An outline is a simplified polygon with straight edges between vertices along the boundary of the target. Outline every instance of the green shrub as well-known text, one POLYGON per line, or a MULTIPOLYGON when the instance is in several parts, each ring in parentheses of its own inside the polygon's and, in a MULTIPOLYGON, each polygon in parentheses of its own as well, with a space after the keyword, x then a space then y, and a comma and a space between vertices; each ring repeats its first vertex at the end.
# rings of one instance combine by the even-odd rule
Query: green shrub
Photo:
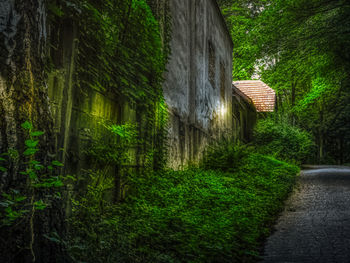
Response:
POLYGON ((299 128, 290 125, 286 123, 279 123, 269 119, 265 119, 258 122, 254 132, 254 142, 259 152, 263 154, 271 155, 277 158, 291 162, 302 163, 313 157, 313 152, 314 144, 311 135, 307 132, 299 128))
POLYGON ((107 201, 106 196, 113 187, 114 183, 112 179, 103 175, 103 173, 90 171, 85 175, 89 175, 91 179, 90 183, 84 193, 72 200, 72 214, 68 220, 69 226, 69 231, 67 241, 63 241, 67 248, 70 255, 75 262, 118 262, 118 239, 117 229, 118 223, 118 216, 115 211, 117 207, 115 204, 107 201))
POLYGON ((257 154, 244 155, 240 162, 240 166, 234 174, 211 170, 191 169, 183 171, 164 171, 131 178, 131 191, 124 203, 114 204, 104 201, 100 191, 102 182, 92 185, 85 196, 76 204, 73 211, 72 234, 74 240, 70 242, 75 259, 86 262, 222 262, 251 262, 257 259, 260 242, 269 232, 269 228, 294 183, 298 167, 257 154))
POLYGON ((234 141, 230 140, 222 140, 209 146, 200 164, 201 168, 208 170, 217 170, 227 172, 235 172, 240 165, 242 159, 248 155, 251 149, 250 149, 245 145, 237 145, 234 141))
POLYGON ((69 219, 70 230, 68 238, 65 242, 69 253, 74 260, 80 262, 119 262, 120 256, 120 242, 117 241, 119 237, 123 238, 118 227, 119 216, 116 210, 120 207, 111 201, 122 200, 124 196, 124 187, 127 181, 130 168, 124 165, 130 164, 131 160, 129 149, 139 142, 136 126, 131 124, 118 125, 103 123, 103 127, 106 129, 102 137, 92 142, 89 148, 84 151, 89 158, 91 170, 83 170, 81 175, 73 179, 79 187, 79 189, 72 198, 72 213, 69 219))

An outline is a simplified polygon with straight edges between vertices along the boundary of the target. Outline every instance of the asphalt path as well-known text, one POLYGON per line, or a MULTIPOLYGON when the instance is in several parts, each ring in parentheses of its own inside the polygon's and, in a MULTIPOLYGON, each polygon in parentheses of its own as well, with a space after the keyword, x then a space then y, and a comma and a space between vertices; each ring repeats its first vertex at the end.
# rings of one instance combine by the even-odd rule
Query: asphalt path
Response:
POLYGON ((350 263, 350 167, 334 166, 309 166, 310 169, 302 171, 296 188, 286 203, 285 209, 278 220, 273 233, 268 239, 266 243, 262 262, 345 262, 350 263))

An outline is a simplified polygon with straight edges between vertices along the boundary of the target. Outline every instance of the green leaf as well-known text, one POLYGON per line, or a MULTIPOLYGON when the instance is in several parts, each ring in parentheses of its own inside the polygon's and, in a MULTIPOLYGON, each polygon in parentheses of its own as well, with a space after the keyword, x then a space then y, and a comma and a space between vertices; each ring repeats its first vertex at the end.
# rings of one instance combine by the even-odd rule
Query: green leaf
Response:
POLYGON ((78 180, 74 177, 70 175, 67 175, 63 177, 64 180, 68 180, 69 179, 73 181, 77 181, 78 180))
POLYGON ((26 140, 25 143, 26 146, 30 148, 34 148, 38 145, 39 141, 40 140, 26 140))
POLYGON ((62 166, 60 167, 64 166, 63 163, 60 162, 56 160, 54 160, 53 162, 52 160, 52 165, 55 166, 62 166))
POLYGON ((47 205, 41 200, 34 202, 34 208, 37 210, 41 210, 45 209, 47 205))
POLYGON ((5 159, 1 157, 0 156, 0 161, 6 161, 6 159, 5 159))
POLYGON ((53 167, 49 165, 49 166, 46 167, 50 170, 53 170, 53 167))
POLYGON ((10 200, 12 199, 11 195, 10 195, 6 193, 2 193, 2 196, 7 199, 10 200))
POLYGON ((31 170, 29 170, 28 173, 30 179, 35 181, 39 178, 38 177, 35 171, 31 170))
POLYGON ((59 199, 63 198, 61 196, 61 193, 60 192, 56 192, 55 194, 55 198, 59 199))
POLYGON ((4 167, 0 166, 0 171, 2 172, 6 172, 8 170, 4 167))
POLYGON ((31 130, 33 127, 31 123, 27 121, 25 121, 25 122, 21 124, 21 127, 26 130, 31 130))
POLYGON ((31 132, 30 135, 34 137, 37 137, 42 135, 45 133, 42 131, 33 131, 35 132, 31 132))
POLYGON ((64 186, 63 182, 60 180, 58 180, 54 182, 53 185, 55 187, 60 187, 64 186))
POLYGON ((15 196, 15 201, 18 202, 20 202, 28 198, 25 196, 17 196, 16 198, 15 196))
POLYGON ((44 168, 44 166, 40 164, 38 165, 34 165, 34 169, 37 170, 42 170, 40 169, 44 168))
POLYGON ((39 187, 43 188, 56 187, 60 187, 64 186, 63 182, 57 177, 51 177, 49 178, 44 179, 39 183, 35 184, 34 187, 41 188, 39 187))
POLYGON ((40 170, 45 167, 40 163, 41 162, 34 160, 32 160, 28 162, 28 164, 33 165, 34 169, 36 170, 40 170))
POLYGON ((29 148, 27 149, 22 153, 26 156, 34 155, 38 150, 39 152, 39 149, 33 148, 29 148))

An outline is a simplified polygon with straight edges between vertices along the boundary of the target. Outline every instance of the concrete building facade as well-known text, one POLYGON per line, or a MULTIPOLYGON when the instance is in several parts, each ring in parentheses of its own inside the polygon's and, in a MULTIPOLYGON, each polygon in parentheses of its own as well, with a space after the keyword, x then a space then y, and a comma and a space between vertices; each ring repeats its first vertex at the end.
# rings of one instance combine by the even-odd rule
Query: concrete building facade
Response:
POLYGON ((236 142, 241 141, 239 142, 247 143, 251 141, 253 137, 253 130, 257 120, 257 112, 253 102, 251 98, 250 98, 237 88, 233 85, 232 92, 233 90, 232 99, 232 103, 233 107, 232 110, 233 132, 233 137, 236 142))
MULTIPOLYGON (((205 148, 211 140, 218 139, 222 136, 232 136, 233 121, 232 116, 232 54, 233 46, 231 38, 220 10, 215 0, 169 0, 172 23, 171 55, 168 63, 163 87, 165 99, 169 110, 168 157, 168 166, 176 169, 191 162, 198 162, 205 148)), ((78 173, 88 162, 84 156, 84 150, 89 146, 90 142, 103 134, 103 129, 100 124, 105 121, 110 121, 114 123, 137 122, 138 111, 123 98, 102 93, 88 87, 83 92, 75 87, 74 83, 75 63, 77 51, 76 41, 78 30, 69 23, 62 25, 63 46, 57 49, 61 52, 56 56, 61 58, 62 62, 55 71, 49 74, 48 87, 54 121, 54 130, 57 135, 57 148, 65 149, 61 158, 67 170, 73 174, 78 173)))
POLYGON ((231 38, 220 10, 215 0, 170 0, 170 7, 172 22, 171 56, 167 68, 164 86, 164 95, 170 112, 169 133, 169 166, 176 168, 185 165, 189 162, 197 162, 205 148, 211 140, 226 136, 232 135, 232 54, 233 46, 231 38))

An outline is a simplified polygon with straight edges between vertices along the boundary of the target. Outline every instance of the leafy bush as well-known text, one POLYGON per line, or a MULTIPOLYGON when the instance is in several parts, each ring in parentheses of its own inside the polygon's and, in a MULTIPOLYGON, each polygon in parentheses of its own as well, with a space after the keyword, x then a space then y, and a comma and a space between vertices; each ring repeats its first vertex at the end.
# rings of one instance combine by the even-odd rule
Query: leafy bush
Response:
POLYGON ((101 182, 90 185, 87 193, 79 202, 74 204, 72 230, 71 251, 76 260, 87 262, 239 262, 249 262, 257 259, 259 243, 269 232, 269 227, 280 209, 293 184, 298 171, 298 167, 257 154, 250 154, 242 158, 236 173, 227 173, 219 171, 207 171, 199 169, 190 169, 183 171, 164 171, 131 178, 131 191, 124 203, 115 204, 104 202, 101 185, 109 182, 101 182))
POLYGON ((254 131, 254 142, 256 146, 258 151, 263 154, 271 155, 279 159, 299 163, 305 162, 312 157, 314 144, 310 134, 307 132, 296 127, 290 125, 286 123, 279 123, 274 121, 270 119, 265 119, 258 122, 256 127, 254 131))
POLYGON ((117 206, 107 201, 105 195, 113 188, 114 184, 113 180, 107 177, 100 171, 95 173, 91 171, 87 173, 91 180, 86 190, 79 197, 72 200, 72 214, 68 220, 70 227, 67 241, 59 240, 64 242, 72 259, 77 262, 118 262, 116 256, 116 251, 118 251, 117 232, 116 232, 118 220, 117 214, 114 211, 117 206))
POLYGON ((119 259, 119 244, 118 239, 119 235, 117 222, 119 222, 117 210, 119 206, 111 201, 112 199, 120 201, 124 195, 123 191, 127 181, 129 170, 125 165, 130 164, 131 159, 129 149, 139 142, 137 129, 135 125, 129 124, 120 125, 101 123, 105 130, 103 136, 92 142, 89 148, 84 152, 90 159, 91 170, 84 170, 82 176, 79 176, 80 181, 76 185, 80 184, 79 191, 72 199, 72 214, 69 219, 70 231, 68 241, 59 240, 65 243, 72 258, 79 262, 90 262, 93 258, 93 262, 117 262, 119 259))
POLYGON ((101 125, 104 129, 104 133, 94 140, 92 141, 90 146, 85 150, 85 154, 91 159, 90 162, 92 167, 96 168, 97 167, 101 169, 108 169, 112 165, 121 166, 130 162, 130 158, 129 149, 139 143, 139 135, 137 131, 137 126, 132 124, 128 123, 121 125, 102 123, 101 125))
POLYGON ((230 140, 226 140, 224 139, 209 146, 201 162, 200 166, 207 170, 217 170, 227 172, 235 172, 240 165, 242 159, 248 155, 250 149, 245 145, 237 145, 234 141, 230 140))

